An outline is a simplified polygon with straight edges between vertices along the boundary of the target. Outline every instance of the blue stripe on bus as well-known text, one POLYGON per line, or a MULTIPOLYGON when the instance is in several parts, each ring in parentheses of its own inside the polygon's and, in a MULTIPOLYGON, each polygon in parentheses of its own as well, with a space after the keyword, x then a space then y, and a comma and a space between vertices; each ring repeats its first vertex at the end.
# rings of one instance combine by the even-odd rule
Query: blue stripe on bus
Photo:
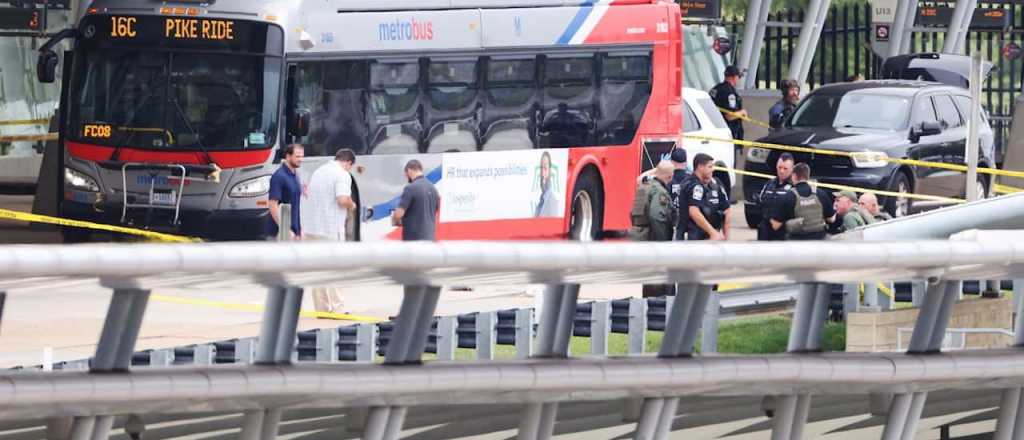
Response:
MULTIPOLYGON (((390 217, 393 210, 397 208, 400 203, 401 195, 400 195, 386 202, 375 205, 372 207, 373 213, 371 221, 384 219, 390 217)), ((437 167, 426 174, 425 178, 431 183, 436 185, 441 179, 442 175, 442 171, 441 167, 437 167)))
POLYGON ((586 6, 582 6, 570 23, 568 27, 560 38, 558 39, 556 44, 563 45, 569 44, 573 37, 578 31, 593 10, 592 2, 587 2, 586 6))

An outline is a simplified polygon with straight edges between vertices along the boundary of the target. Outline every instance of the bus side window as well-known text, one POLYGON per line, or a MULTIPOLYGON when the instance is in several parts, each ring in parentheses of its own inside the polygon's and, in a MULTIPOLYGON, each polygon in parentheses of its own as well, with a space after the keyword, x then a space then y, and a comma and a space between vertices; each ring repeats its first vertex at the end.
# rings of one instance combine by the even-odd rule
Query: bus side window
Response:
POLYGON ((357 154, 364 154, 368 152, 367 138, 368 134, 368 126, 366 116, 365 95, 369 82, 369 63, 363 59, 327 62, 324 72, 323 95, 322 99, 323 113, 321 124, 324 132, 324 155, 332 156, 341 148, 350 148, 357 154))
POLYGON ((479 112, 481 105, 479 98, 478 57, 447 59, 436 57, 429 60, 429 66, 427 71, 426 100, 424 115, 425 142, 428 153, 459 151, 464 152, 476 151, 479 143, 479 112))
POLYGON ((413 154, 422 152, 420 145, 422 139, 423 127, 420 117, 421 109, 420 64, 418 60, 386 60, 370 63, 370 82, 366 110, 369 129, 368 144, 371 154, 413 154))
POLYGON ((635 136, 652 91, 651 74, 651 59, 649 54, 635 55, 624 55, 610 54, 602 57, 599 99, 599 119, 597 123, 597 145, 629 145, 635 136))
POLYGON ((484 101, 480 126, 481 146, 482 150, 508 150, 531 149, 536 147, 537 133, 536 114, 540 99, 537 84, 537 62, 535 57, 494 57, 486 61, 484 101))
POLYGON ((543 93, 542 100, 542 112, 539 133, 540 148, 584 146, 593 144, 595 124, 595 104, 596 88, 594 56, 578 56, 546 55, 542 80, 543 93))

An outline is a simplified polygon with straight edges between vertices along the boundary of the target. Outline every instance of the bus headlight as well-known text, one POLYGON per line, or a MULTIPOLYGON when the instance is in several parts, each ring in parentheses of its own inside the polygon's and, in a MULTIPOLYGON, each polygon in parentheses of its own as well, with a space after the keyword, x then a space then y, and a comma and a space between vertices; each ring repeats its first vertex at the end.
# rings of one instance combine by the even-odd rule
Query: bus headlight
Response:
POLYGON ((71 168, 65 167, 64 172, 64 183, 75 189, 92 192, 99 192, 100 190, 96 181, 92 178, 82 173, 71 168))
POLYGON ((262 196, 267 194, 269 191, 271 176, 267 175, 243 181, 233 186, 229 193, 229 197, 236 198, 249 198, 262 196))
POLYGON ((886 166, 889 162, 889 158, 887 154, 883 152, 865 151, 867 152, 855 152, 850 155, 854 166, 858 168, 878 168, 886 166))
POLYGON ((747 161, 754 163, 766 163, 770 154, 770 150, 756 147, 748 148, 747 155, 747 161))

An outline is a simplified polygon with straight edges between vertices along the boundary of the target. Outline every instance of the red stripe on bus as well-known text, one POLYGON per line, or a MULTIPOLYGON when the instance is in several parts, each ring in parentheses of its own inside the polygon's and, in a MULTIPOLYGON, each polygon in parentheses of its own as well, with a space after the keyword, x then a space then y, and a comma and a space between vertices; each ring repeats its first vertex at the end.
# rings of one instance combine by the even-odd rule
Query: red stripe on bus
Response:
MULTIPOLYGON (((205 165, 209 163, 204 154, 198 151, 160 151, 146 150, 126 147, 120 149, 119 160, 126 162, 189 164, 205 165)), ((209 153, 210 158, 222 169, 236 168, 263 164, 270 158, 271 149, 259 149, 261 150, 237 151, 214 151, 209 153)), ((114 147, 103 146, 72 142, 67 142, 67 151, 73 156, 80 159, 92 161, 109 161, 115 150, 114 147)))
MULTIPOLYGON (((534 218, 524 219, 475 221, 444 223, 437 225, 437 236, 439 240, 562 240, 566 238, 567 234, 563 227, 565 221, 561 218, 534 218)), ((397 228, 386 235, 386 240, 401 240, 402 228, 397 228)))

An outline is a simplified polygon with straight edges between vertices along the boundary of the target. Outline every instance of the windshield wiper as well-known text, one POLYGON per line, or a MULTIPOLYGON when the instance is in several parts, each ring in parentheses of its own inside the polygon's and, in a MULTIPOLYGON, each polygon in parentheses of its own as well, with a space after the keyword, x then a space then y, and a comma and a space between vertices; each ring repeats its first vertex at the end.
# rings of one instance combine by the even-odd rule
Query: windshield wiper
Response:
POLYGON ((185 126, 196 139, 196 142, 208 163, 219 167, 213 159, 203 142, 202 137, 192 126, 188 120, 187 116, 180 105, 177 99, 173 98, 171 100, 178 115, 184 123, 185 126))

